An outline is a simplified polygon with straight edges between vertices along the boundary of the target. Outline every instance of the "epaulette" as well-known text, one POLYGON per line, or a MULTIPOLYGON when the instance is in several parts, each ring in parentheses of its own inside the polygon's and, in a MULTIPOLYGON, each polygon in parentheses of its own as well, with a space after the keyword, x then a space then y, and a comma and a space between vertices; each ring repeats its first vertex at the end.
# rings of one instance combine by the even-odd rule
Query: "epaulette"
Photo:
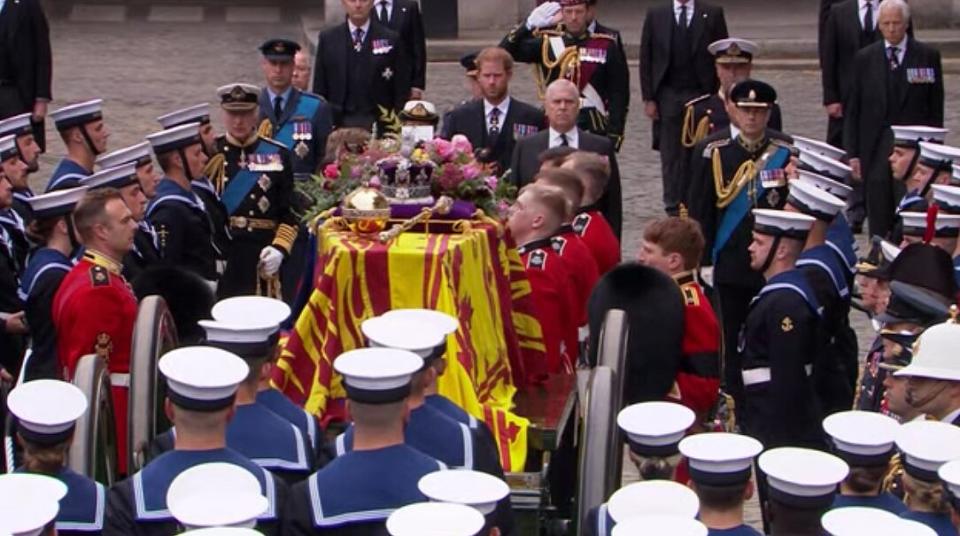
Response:
POLYGON ((684 106, 687 107, 691 106, 697 103, 707 99, 711 97, 713 93, 709 93, 696 97, 686 102, 684 106))
POLYGON ((595 37, 599 38, 606 39, 616 42, 618 38, 614 35, 605 33, 592 33, 591 32, 590 37, 595 37))
POLYGON ((110 282, 109 271, 104 266, 94 265, 89 269, 89 274, 92 286, 95 287, 109 286, 110 282))
POLYGON ((533 269, 545 270, 547 259, 547 253, 541 249, 531 251, 527 259, 526 268, 533 269))
POLYGON ((551 238, 551 245, 554 251, 559 254, 563 255, 562 254, 567 242, 567 239, 561 236, 555 236, 551 238))
POLYGON ((700 299, 694 282, 688 282, 680 286, 684 299, 685 305, 690 306, 700 306, 700 299))
POLYGON ((731 142, 730 138, 723 138, 712 141, 705 148, 702 156, 705 158, 710 158, 714 150, 725 146, 729 145, 731 142))
POLYGON ((582 234, 589 224, 591 220, 591 215, 585 212, 580 214, 576 217, 572 223, 572 228, 578 235, 582 235, 582 234))

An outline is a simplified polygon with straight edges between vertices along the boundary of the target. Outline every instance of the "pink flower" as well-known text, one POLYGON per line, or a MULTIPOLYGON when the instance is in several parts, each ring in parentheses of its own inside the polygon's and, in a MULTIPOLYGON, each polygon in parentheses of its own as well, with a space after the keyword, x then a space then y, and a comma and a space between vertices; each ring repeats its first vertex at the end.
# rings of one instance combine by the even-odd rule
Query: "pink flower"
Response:
POLYGON ((455 150, 453 144, 446 140, 439 138, 433 140, 433 144, 437 154, 444 161, 449 161, 453 157, 455 150))
POLYGON ((340 174, 339 168, 336 163, 331 163, 324 167, 323 176, 328 179, 335 179, 339 178, 340 174))
POLYGON ((486 186, 492 191, 496 191, 499 183, 498 177, 491 175, 486 178, 485 181, 486 186))
POLYGON ((368 185, 373 188, 380 189, 381 185, 380 177, 376 175, 373 175, 368 182, 368 185))
POLYGON ((442 190, 447 192, 456 190, 464 178, 463 174, 457 165, 449 163, 443 165, 440 170, 440 175, 438 181, 442 190))
POLYGON ((450 142, 457 153, 473 154, 473 149, 472 145, 467 137, 461 134, 457 134, 451 138, 450 142))
POLYGON ((463 176, 465 180, 472 180, 477 178, 480 174, 481 170, 479 166, 475 164, 468 164, 461 168, 463 176))

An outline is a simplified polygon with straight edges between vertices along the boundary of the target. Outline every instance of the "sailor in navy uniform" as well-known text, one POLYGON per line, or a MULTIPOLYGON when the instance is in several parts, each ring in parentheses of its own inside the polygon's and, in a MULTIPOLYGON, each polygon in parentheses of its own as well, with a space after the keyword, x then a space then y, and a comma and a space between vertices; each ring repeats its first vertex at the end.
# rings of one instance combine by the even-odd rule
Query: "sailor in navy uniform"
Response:
POLYGON ((119 191, 138 226, 134 235, 133 246, 123 259, 123 275, 126 280, 134 283, 140 275, 150 267, 161 263, 157 237, 151 225, 145 219, 146 199, 140 185, 136 162, 129 162, 112 168, 106 168, 80 181, 80 185, 91 190, 103 188, 113 188, 119 191))
POLYGON ((149 141, 142 142, 98 156, 96 160, 96 166, 100 169, 110 168, 133 162, 136 166, 137 177, 143 192, 148 200, 155 197, 157 186, 162 176, 154 165, 149 141))
POLYGON ((844 411, 827 416, 823 422, 824 429, 831 439, 834 453, 849 464, 852 473, 840 485, 840 491, 833 502, 832 509, 852 506, 878 508, 898 515, 906 511, 906 507, 901 500, 882 489, 883 481, 895 450, 895 440, 899 424, 894 418, 877 413, 865 411, 844 411), (871 489, 864 489, 872 483, 871 489))
POLYGON ((909 244, 927 242, 945 251, 952 258, 956 248, 957 240, 960 235, 960 214, 950 214, 945 211, 941 211, 937 205, 922 211, 910 211, 900 213, 903 238, 900 246, 904 247, 909 244))
POLYGON ((102 98, 71 105, 52 111, 50 115, 67 148, 67 156, 63 158, 54 170, 46 187, 46 191, 76 186, 79 180, 93 173, 96 156, 106 151, 109 132, 104 122, 102 112, 102 98))
POLYGON ((50 379, 24 382, 10 393, 7 403, 11 412, 18 420, 17 438, 24 449, 24 465, 16 469, 16 473, 42 474, 56 479, 66 485, 65 494, 60 500, 60 508, 56 518, 56 528, 59 535, 81 535, 98 536, 103 528, 106 491, 103 485, 66 467, 66 448, 72 440, 76 421, 87 411, 88 403, 83 391, 69 383, 50 379))
POLYGON ((735 117, 742 117, 726 128, 707 137, 695 147, 689 174, 691 182, 687 199, 690 216, 702 225, 705 241, 703 266, 713 266, 713 279, 719 305, 723 339, 723 382, 725 390, 734 397, 738 407, 742 406, 743 389, 735 349, 739 329, 746 317, 750 302, 763 285, 761 275, 751 273, 748 250, 752 228, 751 208, 781 208, 787 196, 785 168, 793 155, 789 137, 766 127, 756 114, 764 112, 767 117, 778 96, 773 87, 761 81, 747 80, 734 85, 730 92, 731 110, 735 117))
POLYGON ((108 495, 104 531, 105 535, 171 535, 177 533, 178 524, 167 507, 167 492, 173 480, 183 471, 200 464, 218 462, 234 464, 245 469, 257 478, 261 492, 269 501, 267 511, 258 518, 258 529, 265 534, 280 534, 280 518, 287 489, 284 483, 252 461, 226 446, 226 428, 233 410, 236 392, 240 383, 248 376, 249 368, 242 359, 221 349, 199 346, 173 350, 162 357, 158 365, 160 372, 166 377, 168 389, 164 408, 176 427, 176 448, 154 459, 143 469, 112 487, 108 495))
MULTIPOLYGON (((932 185, 932 191, 934 203, 939 207, 939 211, 949 214, 960 214, 960 186, 950 185, 938 185, 932 185)), ((953 258, 954 272, 954 276, 960 286, 960 252, 956 246, 950 253, 953 258)), ((954 168, 954 176, 960 179, 960 165, 954 168)))
POLYGON ((826 242, 827 229, 846 206, 844 201, 809 183, 796 180, 791 182, 786 208, 811 216, 816 219, 807 238, 805 246, 796 263, 797 269, 805 275, 822 309, 822 321, 819 325, 817 358, 814 368, 816 372, 814 378, 818 395, 824 410, 827 414, 852 408, 855 386, 859 370, 856 351, 850 356, 843 356, 837 344, 841 329, 849 326, 844 322, 848 314, 851 292, 848 283, 849 272, 843 261, 826 242))
POLYGON ((954 516, 960 515, 960 460, 955 460, 945 464, 938 469, 938 475, 943 483, 946 498, 950 505, 954 516))
POLYGON ((59 533, 53 526, 60 507, 59 501, 64 497, 67 491, 63 483, 51 477, 33 474, 2 474, 0 478, 0 528, 6 533, 19 535, 46 535, 59 533))
MULTIPOLYGON (((22 202, 12 195, 10 205, 0 208, 0 224, 6 232, 13 246, 14 259, 19 269, 23 268, 30 245, 26 235, 25 220, 15 207, 22 202)), ((19 188, 27 184, 27 165, 19 156, 15 134, 0 137, 0 171, 5 177, 14 192, 19 188)))
MULTIPOLYGON (((0 369, 4 369, 15 375, 20 368, 25 342, 26 327, 22 320, 23 303, 18 294, 23 266, 18 262, 18 254, 13 237, 5 225, 0 225, 0 312, 16 315, 20 315, 19 322, 0 317, 0 369)), ((0 211, 9 209, 12 198, 12 180, 7 176, 8 171, 15 173, 25 171, 25 164, 18 158, 14 135, 0 139, 0 193, 0 211)))
POLYGON ((757 475, 765 525, 769 524, 770 528, 766 533, 777 535, 822 534, 821 517, 833 502, 839 483, 848 475, 849 469, 846 463, 836 456, 817 450, 802 448, 783 447, 770 449, 761 454, 757 462, 757 475))
POLYGON ((227 212, 220 198, 220 193, 217 186, 213 184, 208 176, 209 173, 219 168, 222 163, 216 152, 217 136, 210 119, 210 104, 203 103, 169 113, 156 118, 164 129, 169 129, 189 123, 199 123, 200 138, 204 154, 210 159, 205 167, 202 176, 191 178, 191 189, 204 205, 213 227, 213 241, 218 253, 218 273, 222 275, 226 257, 230 244, 227 212))
POLYGON ((761 536, 760 532, 743 522, 744 502, 753 496, 754 488, 752 470, 753 462, 763 449, 763 444, 748 436, 726 433, 703 433, 689 436, 681 441, 679 447, 681 453, 689 462, 690 486, 698 496, 700 503, 699 519, 708 527, 708 536, 761 536), (741 520, 740 524, 734 524, 737 519, 741 520))
POLYGON ((413 376, 424 367, 422 358, 408 351, 384 348, 367 348, 348 351, 334 361, 334 369, 342 375, 353 423, 351 429, 355 437, 355 449, 343 453, 319 471, 292 488, 284 526, 284 534, 294 536, 321 534, 359 536, 384 534, 384 525, 391 512, 405 505, 426 501, 427 497, 417 487, 422 476, 447 468, 443 463, 404 443, 404 414, 413 376))
POLYGON ((822 410, 811 375, 817 350, 817 336, 822 309, 805 275, 794 267, 814 220, 813 216, 778 210, 754 209, 754 238, 750 246, 751 268, 765 277, 766 284, 752 301, 736 349, 740 359, 744 389, 744 404, 737 408, 743 430, 769 447, 798 446, 821 448, 825 446, 821 428, 822 410))
MULTIPOLYGON (((16 138, 16 143, 20 158, 27 165, 27 174, 36 173, 39 168, 39 157, 41 150, 34 135, 32 124, 32 114, 28 112, 15 116, 0 121, 0 138, 13 134, 16 138)), ((27 180, 18 185, 14 185, 14 201, 12 207, 24 221, 25 225, 30 223, 30 212, 26 204, 26 199, 34 195, 27 180)))
MULTIPOLYGON (((308 477, 315 469, 316 454, 308 436, 292 423, 273 412, 266 406, 257 402, 258 386, 267 379, 279 336, 279 322, 271 321, 255 323, 231 323, 213 320, 201 320, 200 324, 206 333, 206 344, 233 352, 245 360, 250 368, 250 373, 238 388, 235 412, 227 427, 227 445, 292 485, 308 477)), ((247 307, 248 318, 258 318, 258 313, 247 307)))
MULTIPOLYGON (((916 420, 901 425, 896 435, 896 444, 901 453, 903 468, 903 485, 907 496, 905 501, 908 511, 899 514, 901 518, 921 523, 934 530, 938 536, 952 536, 958 533, 952 522, 949 508, 944 508, 941 495, 941 481, 937 471, 946 463, 960 458, 960 429, 955 423, 925 420, 916 420), (925 489, 937 490, 932 497, 919 491, 925 489)), ((945 356, 947 348, 956 348, 958 328, 954 323, 953 328, 954 333, 938 340, 930 340, 937 348, 937 352, 945 356)), ((917 352, 912 363, 894 375, 898 375, 916 365, 918 371, 922 366, 918 362, 923 350, 917 352)), ((923 339, 936 327, 929 329, 921 335, 919 343, 923 349, 923 339)), ((935 366, 949 362, 940 360, 935 366)))
POLYGON ((906 193, 900 201, 897 208, 897 215, 903 212, 912 211, 925 211, 928 203, 931 199, 931 187, 935 184, 949 184, 952 176, 952 167, 955 162, 960 162, 960 149, 937 143, 918 141, 919 150, 912 174, 904 179, 906 187, 906 193))
POLYGON ((217 153, 224 155, 220 169, 208 174, 214 185, 221 184, 221 198, 226 209, 232 241, 227 257, 227 265, 217 290, 218 298, 258 294, 258 289, 269 288, 272 280, 278 276, 282 264, 288 258, 297 235, 299 221, 292 208, 294 185, 291 153, 282 143, 258 135, 255 131, 260 89, 247 84, 229 84, 218 89, 225 118, 227 134, 217 139, 217 153))
POLYGON ((671 402, 643 402, 627 406, 618 413, 616 421, 626 437, 631 461, 635 463, 640 474, 641 482, 625 486, 611 495, 608 501, 590 510, 583 525, 585 536, 610 536, 615 525, 628 517, 648 513, 695 517, 699 500, 689 488, 673 482, 679 444, 696 418, 694 411, 680 404, 671 402), (646 503, 655 503, 659 511, 643 510, 646 503))
POLYGON ((263 57, 262 66, 268 86, 260 93, 259 104, 260 119, 265 121, 270 128, 268 135, 261 128, 261 134, 282 143, 291 151, 294 177, 299 180, 305 180, 317 172, 320 161, 325 155, 327 138, 332 128, 331 109, 324 99, 315 94, 301 91, 292 86, 294 56, 301 48, 298 43, 284 39, 269 39, 259 47, 263 57))
POLYGON ((441 527, 444 534, 448 536, 471 536, 493 534, 485 525, 484 516, 475 508, 464 504, 444 502, 423 502, 408 505, 400 508, 391 513, 386 522, 387 533, 391 536, 421 536, 424 532, 424 527, 441 527))
POLYGON ((470 507, 484 517, 484 526, 482 531, 475 531, 468 534, 490 534, 495 527, 501 534, 505 534, 503 528, 499 527, 494 514, 498 504, 505 499, 509 501, 510 488, 504 480, 478 471, 458 470, 456 471, 439 471, 426 475, 419 480, 418 488, 433 501, 441 503, 460 504, 470 507))
MULTIPOLYGON (((435 311, 417 310, 398 310, 365 321, 360 325, 370 347, 385 347, 411 351, 424 359, 424 369, 415 375, 410 398, 411 415, 405 433, 407 443, 421 451, 453 467, 463 467, 484 472, 498 479, 505 479, 496 442, 485 424, 472 418, 450 401, 437 394, 437 378, 445 369, 446 337, 457 328, 457 323, 452 317, 435 311), (463 457, 461 462, 459 450, 453 451, 448 448, 462 443, 463 457), (449 436, 456 439, 441 439, 449 436)), ((510 500, 506 498, 498 503, 495 513, 492 517, 502 533, 509 536, 514 525, 510 500)), ((337 453, 347 445, 348 438, 346 434, 338 438, 337 453)))
POLYGON ((228 463, 207 463, 194 466, 180 473, 171 483, 167 492, 167 503, 170 513, 190 535, 195 530, 217 527, 230 528, 244 528, 256 526, 257 518, 270 508, 269 499, 262 494, 260 484, 255 476, 242 467, 228 463))
POLYGON ((146 216, 158 234, 160 255, 164 265, 183 268, 195 273, 208 282, 213 287, 218 276, 216 263, 217 251, 213 243, 212 226, 204 204, 190 189, 192 179, 201 176, 207 158, 202 149, 198 123, 190 123, 147 136, 156 154, 165 174, 158 187, 156 197, 148 204, 146 216))
POLYGON ((43 378, 54 379, 60 376, 57 358, 57 332, 51 320, 51 310, 55 294, 64 278, 73 266, 71 256, 81 246, 75 235, 70 214, 87 189, 79 187, 33 196, 27 200, 38 230, 43 230, 43 243, 32 252, 21 280, 20 298, 25 304, 25 317, 31 333, 32 349, 30 356, 24 363, 23 377, 25 381, 43 378))

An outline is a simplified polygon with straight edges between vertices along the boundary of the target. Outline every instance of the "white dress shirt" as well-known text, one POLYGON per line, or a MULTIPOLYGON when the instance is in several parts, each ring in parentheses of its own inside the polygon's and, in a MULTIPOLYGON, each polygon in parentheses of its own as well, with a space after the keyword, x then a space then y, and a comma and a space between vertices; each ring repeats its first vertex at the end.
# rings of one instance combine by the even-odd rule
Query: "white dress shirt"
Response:
POLYGON ((484 100, 484 114, 487 132, 489 132, 491 127, 491 114, 494 108, 499 109, 499 114, 497 128, 502 131, 506 116, 508 112, 510 103, 510 97, 508 96, 501 102, 495 106, 485 99, 484 100))
POLYGON ((579 137, 578 130, 575 126, 569 131, 565 133, 561 133, 550 127, 549 130, 549 142, 548 147, 551 148, 562 146, 560 138, 561 134, 566 134, 567 142, 568 146, 575 149, 579 149, 579 137))
POLYGON ((907 47, 907 43, 908 39, 906 35, 905 35, 901 42, 897 44, 893 44, 885 40, 884 41, 884 56, 888 58, 889 50, 891 46, 897 47, 897 53, 898 65, 902 65, 907 47))
POLYGON ((676 23, 679 24, 681 11, 684 5, 686 6, 686 23, 688 27, 692 20, 695 7, 695 3, 694 0, 689 0, 684 4, 678 0, 673 1, 674 18, 676 23))
POLYGON ((351 41, 353 41, 355 37, 357 28, 358 29, 362 30, 362 41, 366 41, 369 33, 370 26, 371 22, 369 18, 364 25, 360 27, 355 26, 352 22, 348 20, 348 26, 349 28, 351 41))
POLYGON ((860 4, 859 9, 859 16, 861 28, 866 30, 865 25, 865 21, 867 10, 867 6, 871 4, 872 28, 868 28, 872 31, 876 29, 879 15, 878 10, 878 6, 879 2, 876 0, 859 0, 860 4))
POLYGON ((380 15, 381 7, 385 2, 387 13, 387 19, 388 21, 392 20, 393 16, 393 0, 376 0, 374 3, 374 9, 372 15, 376 16, 379 21, 380 15))

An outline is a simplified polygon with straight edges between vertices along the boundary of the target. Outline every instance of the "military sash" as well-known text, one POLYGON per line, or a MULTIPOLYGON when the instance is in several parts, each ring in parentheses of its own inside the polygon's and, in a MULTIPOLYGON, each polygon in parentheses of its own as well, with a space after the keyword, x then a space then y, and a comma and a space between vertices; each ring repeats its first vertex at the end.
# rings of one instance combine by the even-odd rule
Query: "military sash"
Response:
MULTIPOLYGON (((764 167, 754 170, 751 176, 725 209, 717 231, 712 254, 712 258, 715 263, 719 253, 733 234, 735 230, 753 207, 752 199, 757 199, 763 196, 766 190, 763 184, 763 173, 781 169, 789 162, 790 152, 788 148, 780 146, 771 146, 758 162, 764 167)), ((732 182, 737 182, 739 178, 735 176, 732 182)))
POLYGON ((307 155, 314 135, 312 131, 313 120, 319 108, 320 100, 313 98, 306 98, 299 93, 296 107, 290 119, 278 126, 273 135, 273 139, 282 143, 302 159, 307 155))
POLYGON ((246 156, 246 161, 241 163, 240 169, 236 175, 228 180, 224 188, 221 199, 229 215, 233 215, 244 199, 257 182, 261 173, 272 171, 279 171, 283 169, 279 153, 279 147, 273 144, 261 142, 256 152, 246 156))

